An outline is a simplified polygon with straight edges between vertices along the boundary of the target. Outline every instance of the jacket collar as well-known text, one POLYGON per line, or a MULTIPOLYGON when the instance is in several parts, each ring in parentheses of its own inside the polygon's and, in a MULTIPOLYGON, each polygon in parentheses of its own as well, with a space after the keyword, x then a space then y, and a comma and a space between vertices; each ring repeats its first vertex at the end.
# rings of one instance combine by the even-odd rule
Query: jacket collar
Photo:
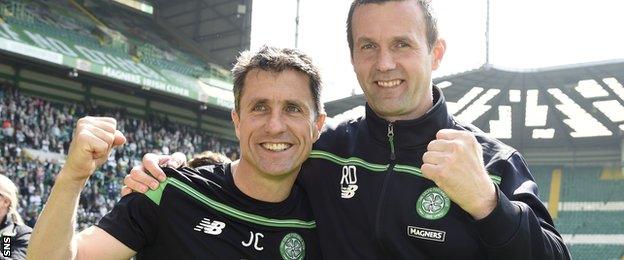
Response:
MULTIPOLYGON (((394 133, 394 147, 405 148, 420 146, 426 146, 430 141, 434 140, 437 132, 442 129, 447 128, 452 124, 451 117, 448 112, 444 97, 440 89, 434 85, 433 92, 434 103, 431 109, 427 111, 424 115, 416 119, 410 120, 399 120, 392 122, 394 133)), ((367 102, 366 107, 366 120, 373 138, 383 143, 388 144, 388 129, 390 122, 378 116, 370 107, 367 102)))

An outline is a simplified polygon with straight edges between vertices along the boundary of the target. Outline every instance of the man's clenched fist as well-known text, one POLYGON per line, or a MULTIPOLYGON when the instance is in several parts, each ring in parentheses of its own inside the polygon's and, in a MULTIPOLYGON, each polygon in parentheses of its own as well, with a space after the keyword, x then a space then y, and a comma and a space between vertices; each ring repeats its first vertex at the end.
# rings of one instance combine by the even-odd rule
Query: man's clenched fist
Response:
POLYGON ((484 165, 482 146, 477 141, 474 135, 469 132, 450 129, 442 129, 436 135, 436 140, 432 141, 428 144, 427 151, 423 156, 423 164, 421 168, 423 175, 427 178, 435 182, 450 198, 455 203, 470 214, 476 219, 481 219, 488 215, 494 208, 497 202, 497 198, 494 185, 488 175, 484 165))
POLYGON ((87 116, 78 120, 69 149, 67 159, 63 168, 68 171, 69 178, 82 181, 88 179, 93 172, 106 161, 112 149, 125 143, 126 140, 122 133, 116 129, 116 119, 109 117, 91 117, 87 116))

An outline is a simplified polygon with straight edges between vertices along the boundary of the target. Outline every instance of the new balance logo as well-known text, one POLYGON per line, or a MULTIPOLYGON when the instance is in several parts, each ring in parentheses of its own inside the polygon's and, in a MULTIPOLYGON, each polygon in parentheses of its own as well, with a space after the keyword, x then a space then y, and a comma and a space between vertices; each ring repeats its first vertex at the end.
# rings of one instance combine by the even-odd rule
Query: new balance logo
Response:
POLYGON ((357 185, 349 185, 346 187, 342 187, 341 190, 341 197, 347 199, 351 198, 355 195, 355 191, 359 188, 358 187, 357 185))
POLYGON ((356 185, 357 181, 356 167, 352 165, 348 165, 350 166, 343 166, 342 170, 341 185, 341 197, 347 199, 349 199, 355 196, 355 192, 357 191, 358 187, 358 185, 356 185))
POLYGON ((409 226, 407 228, 408 237, 409 236, 422 239, 435 241, 440 242, 444 242, 445 240, 445 236, 446 232, 437 230, 423 228, 419 227, 409 226))
POLYGON ((205 233, 213 235, 218 235, 222 233, 223 228, 225 228, 226 224, 222 222, 218 221, 211 221, 207 218, 203 218, 200 222, 194 229, 196 231, 202 231, 205 233))

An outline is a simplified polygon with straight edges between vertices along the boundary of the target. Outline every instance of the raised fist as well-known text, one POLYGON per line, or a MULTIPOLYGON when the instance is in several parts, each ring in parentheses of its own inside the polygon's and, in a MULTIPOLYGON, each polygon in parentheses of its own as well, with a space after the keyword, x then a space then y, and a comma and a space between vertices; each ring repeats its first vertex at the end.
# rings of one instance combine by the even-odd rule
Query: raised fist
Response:
POLYGON ((454 202, 470 214, 476 219, 480 219, 488 215, 495 208, 497 201, 496 190, 494 185, 489 177, 484 165, 482 147, 478 142, 473 133, 466 131, 462 131, 450 129, 442 129, 436 135, 436 140, 431 141, 428 145, 427 150, 423 157, 423 164, 421 168, 423 175, 427 178, 435 182, 437 186, 443 190, 450 198, 454 202))
POLYGON ((88 179, 95 169, 105 163, 112 149, 125 143, 126 140, 122 133, 116 129, 116 119, 109 117, 93 117, 87 116, 78 120, 69 149, 67 159, 64 167, 68 172, 69 178, 76 180, 83 180, 88 179))

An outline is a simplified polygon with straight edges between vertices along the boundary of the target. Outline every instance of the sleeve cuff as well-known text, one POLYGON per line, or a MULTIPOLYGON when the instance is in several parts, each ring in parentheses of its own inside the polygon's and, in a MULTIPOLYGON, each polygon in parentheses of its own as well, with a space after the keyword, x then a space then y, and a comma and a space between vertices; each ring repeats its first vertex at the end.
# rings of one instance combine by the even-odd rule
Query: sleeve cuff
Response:
POLYGON ((495 247, 502 246, 512 239, 517 232, 518 231, 522 212, 520 207, 509 200, 506 195, 502 193, 497 185, 495 184, 498 198, 497 205, 489 215, 482 219, 474 222, 476 226, 481 238, 485 244, 490 247, 495 247))

